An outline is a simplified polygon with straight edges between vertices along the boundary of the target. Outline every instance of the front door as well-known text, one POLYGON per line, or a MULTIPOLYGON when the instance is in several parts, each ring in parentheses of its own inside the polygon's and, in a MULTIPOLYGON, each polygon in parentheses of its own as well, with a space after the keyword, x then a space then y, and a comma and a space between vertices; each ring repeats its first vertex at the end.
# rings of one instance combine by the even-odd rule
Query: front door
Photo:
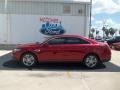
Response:
POLYGON ((64 51, 62 47, 64 45, 65 39, 63 38, 55 38, 51 40, 50 40, 47 42, 45 43, 47 44, 42 46, 41 51, 39 55, 40 60, 45 61, 56 61, 57 62, 63 60, 63 57, 62 57, 64 53, 64 51))

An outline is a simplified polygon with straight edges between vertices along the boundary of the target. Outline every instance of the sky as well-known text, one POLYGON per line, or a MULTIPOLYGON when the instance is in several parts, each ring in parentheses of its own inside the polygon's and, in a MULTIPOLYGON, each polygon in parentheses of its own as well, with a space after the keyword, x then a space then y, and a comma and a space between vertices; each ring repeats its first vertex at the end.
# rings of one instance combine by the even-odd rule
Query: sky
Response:
POLYGON ((110 27, 116 28, 116 29, 120 30, 120 0, 92 0, 92 27, 96 28, 96 29, 100 30, 103 25, 105 25, 109 28, 110 27))

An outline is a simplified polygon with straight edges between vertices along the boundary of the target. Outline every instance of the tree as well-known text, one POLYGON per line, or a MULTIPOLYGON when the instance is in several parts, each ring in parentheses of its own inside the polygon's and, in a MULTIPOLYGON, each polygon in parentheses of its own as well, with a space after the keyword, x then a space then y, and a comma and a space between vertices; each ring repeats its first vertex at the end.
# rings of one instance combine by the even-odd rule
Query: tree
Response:
POLYGON ((103 32, 105 32, 106 27, 102 27, 103 32))
POLYGON ((103 38, 104 36, 104 32, 105 34, 106 27, 103 26, 102 28, 103 34, 103 38))
POLYGON ((102 28, 103 32, 103 36, 104 38, 104 33, 108 38, 108 36, 110 32, 108 31, 110 30, 105 27, 102 28))
POLYGON ((95 30, 93 27, 91 30, 92 34, 96 31, 95 30))
POLYGON ((96 29, 96 35, 100 34, 99 33, 98 29, 97 31, 96 29))
POLYGON ((108 38, 109 33, 110 33, 108 28, 107 30, 106 28, 105 33, 108 38))
POLYGON ((96 29, 92 28, 89 35, 91 38, 94 38, 94 34, 95 30, 96 29))
POLYGON ((113 36, 115 34, 116 30, 117 29, 115 29, 111 27, 112 28, 109 28, 110 35, 113 36))

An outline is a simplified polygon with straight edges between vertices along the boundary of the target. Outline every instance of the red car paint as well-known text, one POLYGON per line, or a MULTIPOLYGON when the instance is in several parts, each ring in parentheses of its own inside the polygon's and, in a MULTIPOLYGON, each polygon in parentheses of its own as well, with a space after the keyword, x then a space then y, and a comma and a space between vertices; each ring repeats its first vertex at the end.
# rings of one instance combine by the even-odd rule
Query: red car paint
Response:
POLYGON ((113 48, 118 49, 116 50, 120 50, 120 42, 116 43, 114 43, 112 44, 113 48))
POLYGON ((86 38, 82 36, 72 35, 60 35, 58 36, 54 36, 52 37, 40 44, 38 43, 22 45, 17 46, 17 49, 21 49, 18 51, 13 51, 12 54, 13 58, 19 61, 20 61, 21 56, 25 53, 28 52, 30 52, 36 55, 38 61, 41 62, 48 62, 52 61, 57 62, 62 62, 66 61, 73 62, 82 62, 85 56, 89 54, 96 54, 99 58, 101 62, 105 62, 110 60, 111 58, 111 51, 109 47, 106 43, 99 43, 93 40, 86 38), (90 44, 62 44, 50 45, 46 43, 56 38, 69 38, 69 37, 82 39, 83 40, 89 43, 90 44))

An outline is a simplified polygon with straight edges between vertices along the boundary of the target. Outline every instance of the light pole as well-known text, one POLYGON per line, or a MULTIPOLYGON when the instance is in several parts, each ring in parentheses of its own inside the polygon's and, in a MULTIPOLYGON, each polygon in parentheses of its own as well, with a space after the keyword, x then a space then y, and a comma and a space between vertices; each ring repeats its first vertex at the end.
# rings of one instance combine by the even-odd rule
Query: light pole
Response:
POLYGON ((92 0, 90 0, 90 23, 89 34, 90 36, 90 32, 92 24, 92 0))
POLYGON ((4 6, 6 17, 6 43, 9 44, 10 38, 10 23, 9 19, 8 6, 8 0, 5 0, 5 5, 4 6))
POLYGON ((4 6, 6 12, 7 10, 7 6, 8 0, 5 0, 5 6, 4 4, 5 8, 4 6))

